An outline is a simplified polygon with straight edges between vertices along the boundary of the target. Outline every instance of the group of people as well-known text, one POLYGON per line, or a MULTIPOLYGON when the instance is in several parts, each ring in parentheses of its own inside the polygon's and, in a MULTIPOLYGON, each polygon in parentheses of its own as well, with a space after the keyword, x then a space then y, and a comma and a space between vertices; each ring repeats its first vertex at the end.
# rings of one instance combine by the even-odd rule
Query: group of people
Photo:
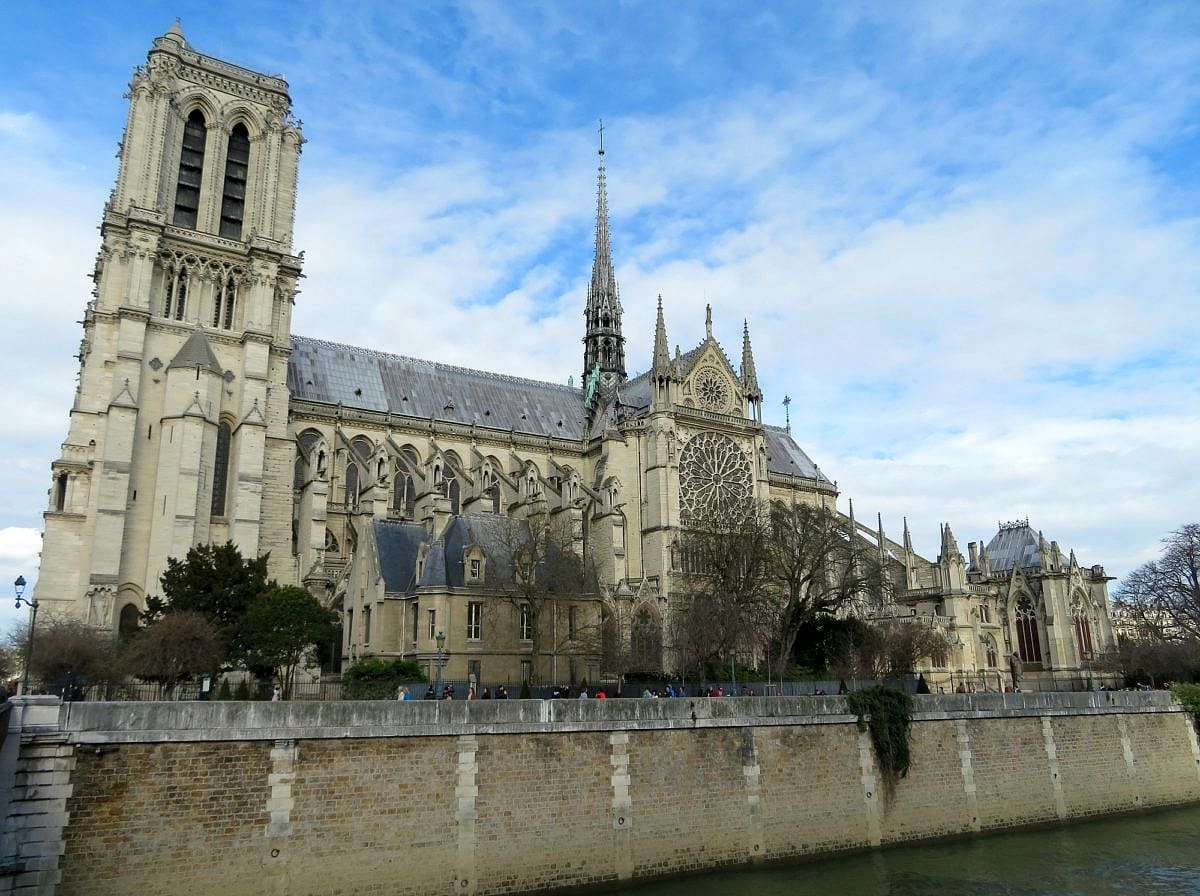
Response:
MULTIPOLYGON (((485 687, 481 693, 477 693, 475 687, 470 686, 465 699, 469 700, 482 699, 486 700, 495 699, 506 700, 510 698, 505 686, 500 684, 493 695, 491 690, 485 687)), ((423 699, 428 700, 456 700, 456 690, 454 684, 449 683, 444 686, 440 698, 437 694, 433 683, 428 686, 423 699)), ((405 684, 398 688, 397 701, 405 701, 415 699, 405 684)))

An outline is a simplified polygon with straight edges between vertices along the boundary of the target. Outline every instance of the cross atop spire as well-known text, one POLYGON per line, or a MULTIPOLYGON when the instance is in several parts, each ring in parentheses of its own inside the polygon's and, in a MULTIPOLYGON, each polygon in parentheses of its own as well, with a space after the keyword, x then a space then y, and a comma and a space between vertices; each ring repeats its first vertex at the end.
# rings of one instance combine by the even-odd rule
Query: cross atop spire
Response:
POLYGON ((599 131, 600 138, 594 260, 585 313, 586 332, 585 336, 584 379, 595 366, 599 365, 601 387, 612 387, 626 378, 624 355, 624 339, 621 332, 622 309, 612 261, 609 234, 603 125, 602 119, 599 131))

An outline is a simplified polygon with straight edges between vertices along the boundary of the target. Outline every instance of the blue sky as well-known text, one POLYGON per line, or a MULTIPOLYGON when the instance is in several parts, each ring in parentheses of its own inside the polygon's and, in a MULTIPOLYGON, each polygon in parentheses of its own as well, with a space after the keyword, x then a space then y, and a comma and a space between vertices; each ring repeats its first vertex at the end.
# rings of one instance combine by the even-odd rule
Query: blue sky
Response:
POLYGON ((736 357, 743 316, 749 320, 769 421, 782 423, 788 394, 794 435, 866 519, 880 512, 890 535, 908 518, 919 551, 936 556, 939 522, 951 522, 960 542, 991 538, 998 520, 1022 518, 1118 577, 1154 554, 1164 534, 1195 519, 1200 502, 1200 359, 1195 336, 1200 278, 1200 6, 1193 3, 692 3, 515 4, 209 3, 196 13, 159 3, 124 3, 117 17, 98 4, 13 3, 0 8, 0 265, 8 340, 0 365, 13 414, 0 450, 0 577, 33 579, 50 464, 66 431, 101 207, 113 183, 129 74, 178 14, 188 41, 201 52, 288 78, 305 137, 295 243, 307 256, 293 327, 301 334, 552 380, 579 379, 581 322, 594 222, 597 119, 604 117, 614 250, 631 367, 648 366, 656 295, 662 293, 670 341, 687 349, 703 336, 704 304, 713 304, 716 334, 736 357))

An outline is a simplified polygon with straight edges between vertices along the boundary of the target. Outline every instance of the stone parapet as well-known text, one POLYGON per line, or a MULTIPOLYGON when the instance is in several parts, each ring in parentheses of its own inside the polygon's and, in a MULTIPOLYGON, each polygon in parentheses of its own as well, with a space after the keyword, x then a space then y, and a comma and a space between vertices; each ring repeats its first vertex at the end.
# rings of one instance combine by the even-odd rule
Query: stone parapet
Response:
MULTIPOLYGON (((63 704, 58 727, 77 744, 157 742, 452 736, 465 735, 758 727, 839 724, 855 721, 842 696, 588 700, 257 702, 240 701, 85 703, 63 704)), ((1032 693, 917 696, 914 721, 1179 711, 1168 692, 1090 692, 1086 693, 1032 693)))

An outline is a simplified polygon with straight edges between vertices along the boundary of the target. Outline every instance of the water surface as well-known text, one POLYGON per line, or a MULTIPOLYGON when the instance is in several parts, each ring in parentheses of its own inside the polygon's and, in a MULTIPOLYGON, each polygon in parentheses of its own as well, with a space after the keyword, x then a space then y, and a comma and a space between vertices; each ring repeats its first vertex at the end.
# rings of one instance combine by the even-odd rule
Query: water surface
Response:
POLYGON ((1021 832, 992 834, 936 844, 905 846, 751 871, 720 873, 643 885, 617 891, 630 896, 859 896, 1095 896, 1115 894, 1134 896, 1200 896, 1200 806, 1021 832))

